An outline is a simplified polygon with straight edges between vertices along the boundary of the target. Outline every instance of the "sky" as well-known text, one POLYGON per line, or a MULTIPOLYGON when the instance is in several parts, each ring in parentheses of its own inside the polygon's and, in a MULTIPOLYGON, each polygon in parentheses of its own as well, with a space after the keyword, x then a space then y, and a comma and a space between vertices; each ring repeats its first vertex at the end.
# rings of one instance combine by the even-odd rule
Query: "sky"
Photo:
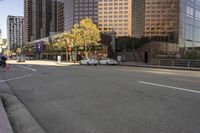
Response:
POLYGON ((19 16, 24 16, 24 3, 23 5, 24 0, 0 0, 0 28, 2 31, 2 38, 7 38, 7 17, 8 15, 19 16))

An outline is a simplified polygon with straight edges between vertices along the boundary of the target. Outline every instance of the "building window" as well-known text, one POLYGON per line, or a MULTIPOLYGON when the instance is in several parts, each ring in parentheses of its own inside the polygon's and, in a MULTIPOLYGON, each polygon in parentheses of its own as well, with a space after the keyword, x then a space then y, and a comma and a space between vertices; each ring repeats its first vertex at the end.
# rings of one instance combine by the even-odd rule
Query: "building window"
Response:
POLYGON ((194 9, 192 7, 188 6, 186 8, 186 15, 189 17, 193 18, 194 16, 194 9))

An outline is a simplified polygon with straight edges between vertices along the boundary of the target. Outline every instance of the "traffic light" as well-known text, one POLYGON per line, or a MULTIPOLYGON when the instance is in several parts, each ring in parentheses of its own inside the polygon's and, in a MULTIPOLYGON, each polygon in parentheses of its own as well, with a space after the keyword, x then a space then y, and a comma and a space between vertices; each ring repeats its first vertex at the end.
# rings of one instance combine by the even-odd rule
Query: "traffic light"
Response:
POLYGON ((73 47, 67 47, 67 51, 70 52, 72 52, 74 50, 73 47))

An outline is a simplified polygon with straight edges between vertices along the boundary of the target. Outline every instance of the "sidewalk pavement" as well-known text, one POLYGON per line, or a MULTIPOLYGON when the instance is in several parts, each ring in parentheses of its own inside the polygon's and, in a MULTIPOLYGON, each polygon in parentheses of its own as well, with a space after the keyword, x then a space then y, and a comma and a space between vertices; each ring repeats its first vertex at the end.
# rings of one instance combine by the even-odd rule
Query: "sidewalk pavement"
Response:
POLYGON ((13 131, 11 127, 11 126, 6 113, 4 109, 3 102, 2 104, 2 100, 0 97, 0 133, 13 133, 13 131))
POLYGON ((196 68, 192 67, 188 68, 189 67, 177 67, 173 66, 175 67, 169 66, 164 66, 152 65, 142 62, 122 62, 118 65, 123 66, 138 67, 154 68, 166 69, 170 69, 183 70, 198 71, 200 71, 200 68, 196 68))
POLYGON ((20 102, 14 93, 10 88, 3 80, 1 76, 4 72, 0 72, 0 133, 11 133, 15 132, 16 133, 45 133, 45 131, 43 129, 33 117, 23 104, 20 102))
POLYGON ((32 61, 26 60, 28 61, 24 62, 17 63, 16 60, 8 60, 7 63, 10 64, 23 64, 28 65, 26 64, 31 65, 38 65, 53 66, 66 66, 75 65, 79 65, 79 63, 64 62, 60 62, 45 60, 30 60, 32 61))
MULTIPOLYGON (((9 123, 8 117, 4 108, 2 100, 3 100, 1 96, 1 94, 9 93, 12 94, 12 92, 5 82, 1 82, 0 85, 0 133, 13 133, 13 131, 11 127, 10 122, 9 123)), ((0 81, 2 81, 1 75, 0 76, 0 81)), ((3 74, 3 72, 0 73, 0 74, 3 74)))

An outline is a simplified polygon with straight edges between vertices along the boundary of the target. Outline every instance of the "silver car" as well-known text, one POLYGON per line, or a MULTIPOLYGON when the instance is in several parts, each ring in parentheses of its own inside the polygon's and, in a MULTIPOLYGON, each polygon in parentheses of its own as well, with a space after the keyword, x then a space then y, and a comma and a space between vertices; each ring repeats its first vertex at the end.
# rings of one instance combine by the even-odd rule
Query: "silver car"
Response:
POLYGON ((119 64, 119 62, 113 59, 107 58, 100 60, 99 63, 101 65, 115 65, 119 64))
POLYGON ((98 61, 95 59, 90 58, 92 59, 88 58, 85 58, 87 59, 84 59, 80 61, 80 65, 98 65, 98 61))

